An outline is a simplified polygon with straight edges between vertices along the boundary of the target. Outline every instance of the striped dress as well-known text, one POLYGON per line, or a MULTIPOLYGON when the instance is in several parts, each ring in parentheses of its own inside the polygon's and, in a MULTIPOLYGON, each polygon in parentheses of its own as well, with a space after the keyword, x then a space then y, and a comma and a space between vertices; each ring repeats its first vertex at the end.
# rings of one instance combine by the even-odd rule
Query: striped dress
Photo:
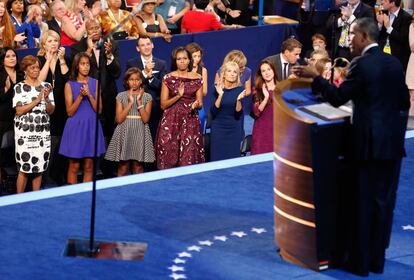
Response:
MULTIPOLYGON (((125 121, 117 125, 107 150, 105 157, 106 160, 118 162, 123 161, 135 160, 139 162, 154 162, 155 160, 154 148, 150 131, 149 125, 142 122, 137 106, 137 102, 135 101, 133 106, 129 112, 125 121)), ((121 102, 124 108, 128 105, 128 92, 126 91, 118 94, 116 98, 121 102)), ((143 106, 149 102, 152 101, 152 96, 145 92, 143 96, 143 106)))

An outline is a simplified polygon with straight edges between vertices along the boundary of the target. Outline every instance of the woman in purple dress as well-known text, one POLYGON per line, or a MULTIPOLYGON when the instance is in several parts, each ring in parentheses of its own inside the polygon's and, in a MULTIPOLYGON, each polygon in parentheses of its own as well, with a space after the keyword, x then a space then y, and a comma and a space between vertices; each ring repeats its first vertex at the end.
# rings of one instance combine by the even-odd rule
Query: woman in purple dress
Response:
MULTIPOLYGON (((95 136, 95 130, 97 103, 97 80, 88 77, 90 70, 90 57, 85 53, 78 53, 73 60, 70 80, 66 83, 64 91, 65 95, 66 110, 69 118, 67 120, 63 133, 59 153, 69 158, 68 178, 67 179, 68 184, 77 184, 77 175, 80 165, 80 161, 83 160, 83 182, 87 182, 92 181, 93 171, 93 164, 95 136)), ((98 133, 98 150, 97 157, 105 153, 105 148, 103 134, 101 125, 99 122, 98 133)))
POLYGON ((273 151, 273 111, 272 98, 277 81, 275 69, 272 63, 267 60, 263 60, 259 65, 255 78, 255 92, 253 96, 253 104, 252 109, 254 117, 254 122, 252 135, 251 152, 252 155, 257 154, 271 152, 273 151))
POLYGON ((156 157, 158 169, 163 169, 205 162, 205 158, 202 138, 200 121, 198 115, 198 111, 202 106, 202 100, 203 96, 202 89, 202 78, 199 74, 190 71, 192 68, 192 60, 191 55, 184 47, 177 47, 172 54, 172 72, 166 75, 163 80, 160 99, 161 107, 164 111, 158 129, 156 144, 156 157))

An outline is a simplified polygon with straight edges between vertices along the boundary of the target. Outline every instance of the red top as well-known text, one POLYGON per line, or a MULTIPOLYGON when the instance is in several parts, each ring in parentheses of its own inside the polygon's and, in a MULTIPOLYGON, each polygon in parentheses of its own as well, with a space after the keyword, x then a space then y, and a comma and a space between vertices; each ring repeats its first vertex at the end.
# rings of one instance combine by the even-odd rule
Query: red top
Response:
MULTIPOLYGON (((83 22, 82 19, 78 18, 75 14, 68 12, 67 11, 64 15, 64 16, 69 18, 71 22, 75 27, 77 29, 78 29, 82 26, 83 22)), ((63 30, 62 28, 61 31, 61 35, 60 33, 61 39, 61 45, 64 46, 69 46, 77 42, 69 37, 63 30)))
POLYGON ((188 12, 184 14, 182 22, 182 28, 188 31, 186 33, 203 32, 220 29, 222 25, 213 14, 199 11, 188 11, 188 12))

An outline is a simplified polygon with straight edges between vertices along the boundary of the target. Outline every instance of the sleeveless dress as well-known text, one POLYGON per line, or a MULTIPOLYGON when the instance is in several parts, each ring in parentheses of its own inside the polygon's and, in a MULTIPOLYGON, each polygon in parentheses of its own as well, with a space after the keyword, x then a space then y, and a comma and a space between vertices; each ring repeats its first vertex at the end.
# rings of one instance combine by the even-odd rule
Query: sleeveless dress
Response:
MULTIPOLYGON (((86 158, 90 158, 94 156, 95 127, 96 121, 96 115, 88 99, 84 97, 74 115, 68 118, 63 133, 59 153, 67 157, 77 159, 86 158)), ((105 147, 102 126, 98 120, 98 151, 97 155, 99 156, 105 153, 105 147)), ((68 81, 69 84, 72 90, 73 102, 80 93, 80 89, 84 84, 76 81, 68 81)), ((93 97, 96 98, 95 88, 97 80, 89 77, 88 82, 89 88, 93 97)))
MULTIPOLYGON (((46 170, 49 164, 51 140, 50 131, 50 118, 46 111, 46 103, 43 99, 39 104, 34 107, 28 112, 20 116, 16 115, 14 119, 15 145, 16 150, 15 154, 18 170, 25 173, 40 173, 46 170)), ((23 82, 21 82, 15 85, 14 90, 15 94, 13 98, 13 109, 17 106, 23 106, 31 103, 39 94, 44 86, 52 87, 48 82, 42 82, 39 86, 33 87, 23 82)), ((53 92, 49 92, 49 99, 54 106, 53 92)))
POLYGON ((254 121, 252 135, 251 151, 251 155, 270 152, 273 152, 273 102, 272 104, 273 91, 269 91, 269 98, 267 103, 263 111, 258 110, 260 103, 254 101, 252 110, 254 117, 254 121))
MULTIPOLYGON (((204 105, 203 106, 199 111, 199 117, 201 124, 201 130, 203 134, 205 130, 205 124, 207 117, 207 116, 204 105)), ((202 76, 202 73, 203 67, 199 65, 197 67, 197 73, 202 76)))
POLYGON ((156 147, 156 151, 157 165, 158 169, 163 169, 200 163, 205 162, 205 157, 200 122, 197 110, 192 110, 191 105, 196 99, 196 92, 201 87, 203 82, 201 78, 192 79, 177 77, 168 74, 164 77, 163 82, 168 88, 170 98, 178 94, 178 87, 182 81, 185 87, 184 94, 178 101, 164 111, 158 129, 156 147))
POLYGON ((161 32, 160 24, 158 20, 158 16, 159 15, 155 14, 154 22, 155 23, 151 24, 146 23, 142 17, 139 17, 139 18, 142 22, 142 24, 146 32, 157 33, 157 32, 161 32))
MULTIPOLYGON (((126 119, 122 123, 117 125, 107 151, 105 158, 106 160, 119 162, 122 161, 135 160, 141 162, 155 162, 155 157, 153 143, 148 123, 144 124, 141 118, 136 101, 134 101, 134 105, 129 112, 126 119)), ((122 103, 125 108, 128 104, 128 92, 126 91, 118 94, 116 98, 122 103)), ((142 98, 144 107, 147 103, 152 101, 152 96, 148 93, 144 93, 142 98)))

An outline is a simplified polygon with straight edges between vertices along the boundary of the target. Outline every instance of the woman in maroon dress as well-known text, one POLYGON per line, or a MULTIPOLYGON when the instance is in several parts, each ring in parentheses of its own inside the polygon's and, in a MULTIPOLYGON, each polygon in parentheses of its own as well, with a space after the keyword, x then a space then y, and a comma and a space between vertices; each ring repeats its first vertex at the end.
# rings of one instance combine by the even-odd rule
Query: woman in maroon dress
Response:
POLYGON ((273 111, 272 98, 277 81, 276 72, 272 63, 267 60, 263 60, 259 65, 255 78, 255 93, 253 97, 254 102, 253 105, 254 122, 252 135, 251 154, 257 154, 271 152, 273 151, 273 111))
POLYGON ((173 167, 189 165, 204 162, 205 158, 198 110, 202 107, 202 76, 192 71, 192 60, 191 55, 184 47, 177 47, 172 54, 172 72, 166 75, 163 80, 160 99, 161 107, 164 111, 158 129, 156 144, 156 157, 158 169, 165 169, 173 167))

